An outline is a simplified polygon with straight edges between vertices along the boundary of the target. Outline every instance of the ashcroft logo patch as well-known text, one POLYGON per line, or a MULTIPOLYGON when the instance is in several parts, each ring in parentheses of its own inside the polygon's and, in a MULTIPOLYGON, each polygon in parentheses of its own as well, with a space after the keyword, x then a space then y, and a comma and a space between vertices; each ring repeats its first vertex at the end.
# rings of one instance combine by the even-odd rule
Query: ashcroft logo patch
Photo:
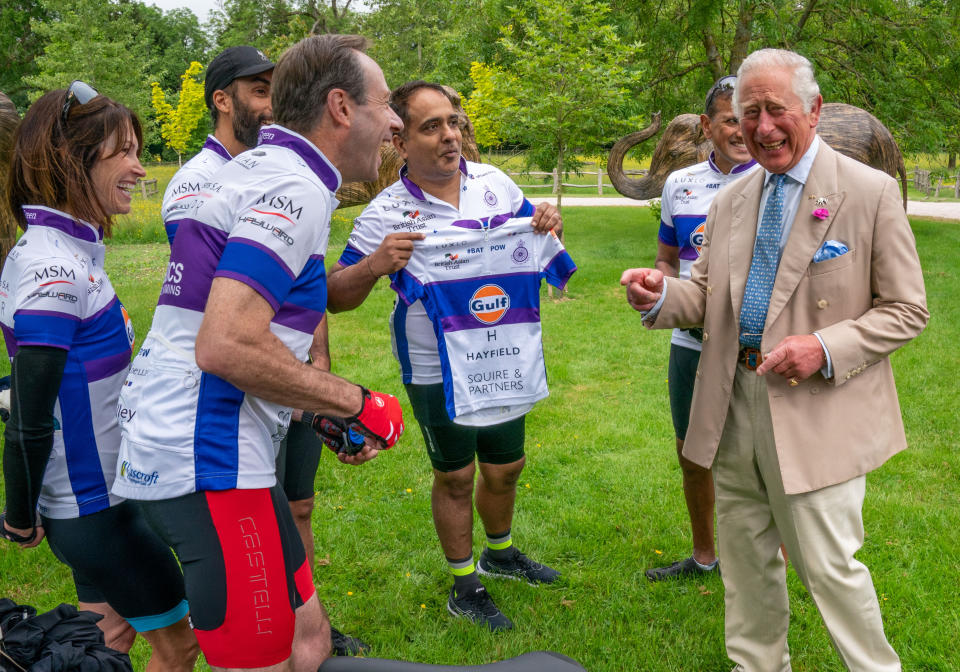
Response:
POLYGON ((159 473, 155 471, 149 474, 134 468, 128 461, 124 460, 121 464, 120 469, 120 473, 121 477, 135 484, 146 486, 157 485, 159 478, 159 473))
POLYGON ((470 313, 480 322, 486 325, 493 325, 500 321, 509 309, 510 299, 504 289, 497 285, 489 284, 478 288, 473 294, 469 302, 470 313))

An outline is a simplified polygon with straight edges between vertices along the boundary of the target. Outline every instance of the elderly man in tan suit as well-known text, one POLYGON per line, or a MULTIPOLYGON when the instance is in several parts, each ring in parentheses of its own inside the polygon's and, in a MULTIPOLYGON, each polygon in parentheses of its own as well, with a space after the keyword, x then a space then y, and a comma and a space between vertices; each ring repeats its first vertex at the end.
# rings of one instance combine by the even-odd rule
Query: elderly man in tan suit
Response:
POLYGON ((839 656, 849 670, 879 672, 901 670, 899 658, 885 638, 878 602, 868 569, 853 557, 863 542, 862 508, 866 474, 907 446, 889 355, 921 332, 928 319, 922 275, 914 240, 894 179, 833 151, 815 134, 822 101, 809 61, 791 52, 768 49, 752 53, 739 68, 734 101, 747 147, 764 169, 731 185, 716 196, 706 224, 706 240, 690 280, 666 279, 655 269, 629 269, 622 276, 630 304, 643 313, 646 326, 657 328, 704 326, 703 349, 683 456, 715 473, 720 560, 725 590, 727 655, 745 672, 790 671, 787 637, 789 610, 781 543, 820 611, 839 656))

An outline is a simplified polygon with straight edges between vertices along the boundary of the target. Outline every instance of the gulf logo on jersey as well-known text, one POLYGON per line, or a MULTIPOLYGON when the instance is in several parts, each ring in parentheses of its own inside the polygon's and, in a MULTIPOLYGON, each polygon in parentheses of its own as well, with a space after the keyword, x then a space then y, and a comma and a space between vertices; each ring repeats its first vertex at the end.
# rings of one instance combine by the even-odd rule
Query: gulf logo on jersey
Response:
POLYGON ((690 236, 691 245, 696 249, 698 256, 701 254, 705 235, 705 221, 696 227, 690 236))
POLYGON ((499 285, 488 284, 480 287, 473 294, 469 302, 470 313, 480 322, 487 325, 494 325, 503 318, 510 306, 510 297, 499 285))
POLYGON ((121 305, 120 307, 124 323, 127 336, 131 349, 134 349, 135 343, 135 334, 132 321, 125 307, 121 305))

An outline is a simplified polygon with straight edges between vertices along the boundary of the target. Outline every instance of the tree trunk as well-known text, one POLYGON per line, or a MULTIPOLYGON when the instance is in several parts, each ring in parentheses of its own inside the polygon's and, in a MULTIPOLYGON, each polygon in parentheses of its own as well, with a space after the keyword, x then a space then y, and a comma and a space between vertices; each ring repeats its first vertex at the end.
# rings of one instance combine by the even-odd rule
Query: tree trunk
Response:
POLYGON ((956 152, 948 152, 948 169, 952 169, 956 168, 956 159, 957 157, 956 152))

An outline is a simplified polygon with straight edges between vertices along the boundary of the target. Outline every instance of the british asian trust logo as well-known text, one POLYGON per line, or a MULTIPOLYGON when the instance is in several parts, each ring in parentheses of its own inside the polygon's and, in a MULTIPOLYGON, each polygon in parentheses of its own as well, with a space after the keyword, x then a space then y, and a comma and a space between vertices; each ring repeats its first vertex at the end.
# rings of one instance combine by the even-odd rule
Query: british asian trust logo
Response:
POLYGON ((484 325, 493 325, 500 321, 510 308, 510 297, 503 288, 494 284, 488 284, 480 287, 474 292, 469 301, 469 308, 471 315, 484 325))

